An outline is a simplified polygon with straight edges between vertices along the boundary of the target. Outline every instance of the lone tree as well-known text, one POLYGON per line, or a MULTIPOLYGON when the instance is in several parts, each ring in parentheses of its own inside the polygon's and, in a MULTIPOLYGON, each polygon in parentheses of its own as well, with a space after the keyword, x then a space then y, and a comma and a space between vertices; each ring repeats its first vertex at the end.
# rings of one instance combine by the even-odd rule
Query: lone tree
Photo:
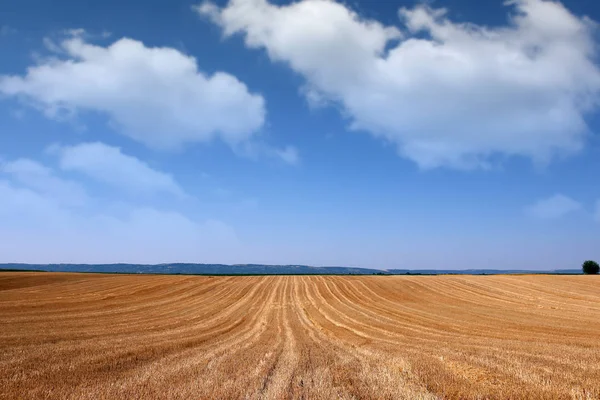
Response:
POLYGON ((600 267, 598 263, 594 261, 589 260, 584 262, 582 266, 583 272, 585 274, 598 274, 600 271, 600 267))

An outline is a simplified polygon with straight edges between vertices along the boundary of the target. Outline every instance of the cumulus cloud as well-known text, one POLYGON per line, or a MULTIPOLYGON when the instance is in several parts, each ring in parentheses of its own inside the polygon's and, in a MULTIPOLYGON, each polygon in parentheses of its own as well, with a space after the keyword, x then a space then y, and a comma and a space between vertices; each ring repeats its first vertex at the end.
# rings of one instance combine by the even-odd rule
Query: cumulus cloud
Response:
POLYGON ((153 169, 144 162, 135 157, 123 154, 120 148, 111 146, 98 142, 84 143, 73 146, 50 146, 49 152, 58 155, 60 168, 65 171, 77 171, 94 179, 120 188, 131 192, 146 193, 155 193, 162 192, 171 193, 181 197, 185 195, 183 190, 169 174, 153 169))
POLYGON ((34 162, 21 160, 2 170, 12 171, 0 177, 0 252, 3 262, 51 263, 56 262, 97 263, 125 262, 144 263, 174 262, 179 261, 215 262, 228 259, 222 254, 236 254, 230 250, 239 244, 234 230, 223 222, 216 220, 199 221, 176 211, 162 210, 147 206, 121 205, 117 207, 106 206, 102 207, 87 202, 85 207, 76 207, 67 199, 73 193, 69 184, 60 178, 50 169, 34 162), (18 174, 36 175, 38 180, 22 179, 18 174), (49 186, 55 196, 47 196, 49 186), (47 183, 42 183, 42 177, 46 177, 47 183))
POLYGON ((283 62, 307 79, 303 91, 312 105, 335 103, 351 118, 351 128, 367 131, 396 145, 400 154, 414 161, 423 168, 439 167, 472 168, 486 166, 497 156, 523 156, 543 164, 558 156, 571 154, 581 149, 589 131, 584 116, 597 108, 600 88, 600 71, 594 61, 598 54, 594 40, 596 24, 587 18, 575 16, 559 2, 540 0, 514 0, 507 2, 510 12, 508 25, 492 28, 474 24, 452 22, 446 9, 436 9, 423 5, 399 10, 399 28, 362 18, 344 5, 329 0, 302 0, 282 7, 263 0, 231 0, 223 9, 207 2, 194 9, 222 27, 225 35, 243 34, 247 47, 265 49, 271 60, 283 62))
POLYGON ((540 200, 529 208, 528 211, 534 217, 542 219, 554 219, 562 217, 568 214, 582 209, 582 205, 571 198, 561 194, 556 194, 548 198, 540 200))
POLYGON ((265 102, 261 95, 250 93, 246 85, 233 76, 224 72, 217 72, 209 76, 198 70, 196 59, 172 48, 162 47, 146 47, 142 42, 127 38, 123 38, 106 47, 85 42, 81 34, 71 33, 70 37, 58 43, 46 40, 46 44, 56 53, 54 57, 43 59, 36 65, 29 67, 24 75, 0 76, 0 94, 18 97, 42 110, 48 116, 54 118, 70 117, 82 111, 96 112, 106 116, 117 131, 149 146, 162 149, 177 148, 186 143, 208 141, 217 137, 232 145, 249 139, 263 126, 265 115, 265 102))

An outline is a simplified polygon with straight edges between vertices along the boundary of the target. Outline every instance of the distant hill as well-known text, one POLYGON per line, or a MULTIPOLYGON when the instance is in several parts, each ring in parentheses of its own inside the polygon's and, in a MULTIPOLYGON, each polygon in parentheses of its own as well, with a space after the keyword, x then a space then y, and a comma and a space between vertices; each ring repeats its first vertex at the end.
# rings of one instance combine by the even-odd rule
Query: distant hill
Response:
POLYGON ((489 269, 476 269, 454 270, 446 270, 424 269, 419 270, 399 269, 391 269, 386 272, 395 275, 409 274, 432 275, 444 275, 448 274, 461 275, 490 275, 513 274, 580 274, 582 273, 580 269, 564 269, 540 271, 532 270, 511 270, 489 269))
POLYGON ((27 271, 73 272, 146 274, 178 274, 201 275, 409 275, 430 275, 453 274, 471 275, 541 273, 564 274, 581 274, 580 269, 565 269, 549 271, 482 269, 450 270, 423 269, 419 270, 401 269, 373 269, 335 266, 327 267, 317 267, 302 265, 271 265, 249 264, 230 265, 220 264, 203 264, 181 263, 148 265, 140 264, 31 264, 8 263, 0 265, 0 271, 16 270, 27 271))
POLYGON ((145 265, 141 264, 0 264, 0 270, 27 270, 57 272, 80 272, 113 273, 172 274, 211 275, 282 275, 329 274, 345 274, 368 275, 379 273, 384 273, 384 271, 362 268, 338 267, 315 267, 300 265, 270 265, 248 264, 239 265, 174 263, 170 264, 145 265))

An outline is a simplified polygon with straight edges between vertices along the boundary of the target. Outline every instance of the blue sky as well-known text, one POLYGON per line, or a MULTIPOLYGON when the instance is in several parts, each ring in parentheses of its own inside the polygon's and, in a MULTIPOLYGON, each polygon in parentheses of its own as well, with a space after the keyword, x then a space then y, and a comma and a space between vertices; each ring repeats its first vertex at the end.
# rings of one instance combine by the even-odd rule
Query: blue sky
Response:
POLYGON ((345 265, 379 268, 577 268, 585 258, 600 258, 600 138, 600 70, 598 62, 600 7, 595 1, 552 2, 539 0, 491 1, 365 2, 237 0, 199 3, 191 1, 97 2, 22 0, 0 4, 0 262, 196 262, 345 265))

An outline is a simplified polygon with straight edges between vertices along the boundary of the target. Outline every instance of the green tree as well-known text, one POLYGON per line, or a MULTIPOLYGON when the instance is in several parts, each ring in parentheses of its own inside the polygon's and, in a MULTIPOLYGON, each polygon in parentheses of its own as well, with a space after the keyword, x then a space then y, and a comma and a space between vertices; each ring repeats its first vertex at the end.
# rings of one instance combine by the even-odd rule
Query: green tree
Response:
POLYGON ((583 272, 585 274, 598 274, 600 271, 600 267, 598 263, 594 261, 590 260, 584 262, 582 266, 583 272))

